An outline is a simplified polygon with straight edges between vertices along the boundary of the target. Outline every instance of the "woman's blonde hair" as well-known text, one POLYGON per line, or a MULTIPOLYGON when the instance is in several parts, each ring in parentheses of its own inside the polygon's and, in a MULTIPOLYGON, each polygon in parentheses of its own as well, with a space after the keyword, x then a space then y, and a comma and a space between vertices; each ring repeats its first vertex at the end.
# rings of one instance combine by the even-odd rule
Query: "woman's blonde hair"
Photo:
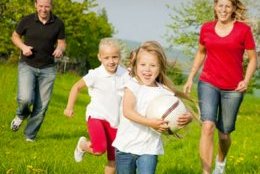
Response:
MULTIPOLYGON (((235 9, 235 10, 232 15, 231 17, 234 19, 238 20, 239 21, 245 21, 247 19, 246 14, 247 9, 246 8, 244 4, 239 0, 229 0, 232 4, 235 9)), ((218 19, 215 9, 214 11, 215 19, 218 19)), ((214 0, 214 3, 217 4, 218 2, 218 0, 214 0)))

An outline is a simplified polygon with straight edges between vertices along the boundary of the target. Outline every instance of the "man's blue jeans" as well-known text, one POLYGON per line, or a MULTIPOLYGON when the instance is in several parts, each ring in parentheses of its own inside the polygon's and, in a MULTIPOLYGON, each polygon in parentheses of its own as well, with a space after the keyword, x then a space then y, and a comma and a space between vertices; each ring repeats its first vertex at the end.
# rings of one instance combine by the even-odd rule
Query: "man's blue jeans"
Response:
POLYGON ((27 126, 24 131, 26 138, 34 139, 38 132, 44 119, 45 113, 46 113, 51 96, 56 75, 56 66, 49 67, 41 69, 35 68, 28 65, 24 62, 20 62, 18 66, 18 94, 17 98, 18 106, 16 114, 22 119, 28 118, 27 126))
POLYGON ((116 150, 116 168, 117 174, 137 174, 135 173, 142 174, 154 174, 156 169, 157 164, 157 160, 158 156, 156 155, 136 155, 129 153, 125 153, 118 150, 116 150))

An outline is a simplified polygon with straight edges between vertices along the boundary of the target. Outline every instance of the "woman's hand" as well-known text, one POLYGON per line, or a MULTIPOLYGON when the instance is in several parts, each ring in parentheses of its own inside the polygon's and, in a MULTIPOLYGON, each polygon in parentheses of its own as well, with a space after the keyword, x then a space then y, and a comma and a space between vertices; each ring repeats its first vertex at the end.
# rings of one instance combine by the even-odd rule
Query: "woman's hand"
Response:
POLYGON ((246 91, 248 87, 248 83, 245 82, 245 80, 241 81, 238 83, 238 84, 237 88, 235 90, 239 92, 245 92, 246 91))
POLYGON ((189 94, 191 91, 193 83, 193 80, 187 80, 187 81, 183 87, 183 91, 185 94, 189 94))

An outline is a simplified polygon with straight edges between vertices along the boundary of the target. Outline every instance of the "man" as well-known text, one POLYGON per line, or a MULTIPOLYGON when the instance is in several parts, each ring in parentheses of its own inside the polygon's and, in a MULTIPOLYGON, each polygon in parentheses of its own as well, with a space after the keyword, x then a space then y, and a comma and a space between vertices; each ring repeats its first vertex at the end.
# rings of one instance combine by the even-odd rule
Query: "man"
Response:
POLYGON ((11 128, 13 131, 17 131, 24 119, 28 118, 27 126, 24 131, 26 141, 34 141, 44 119, 45 113, 46 113, 51 96, 54 83, 56 76, 56 68, 54 59, 59 58, 63 55, 66 46, 65 37, 65 30, 64 23, 56 16, 51 12, 52 8, 52 0, 36 0, 35 3, 36 13, 28 15, 22 19, 15 30, 12 35, 12 41, 17 47, 21 49, 21 58, 18 67, 18 91, 17 98, 18 106, 15 117, 11 123, 11 128))

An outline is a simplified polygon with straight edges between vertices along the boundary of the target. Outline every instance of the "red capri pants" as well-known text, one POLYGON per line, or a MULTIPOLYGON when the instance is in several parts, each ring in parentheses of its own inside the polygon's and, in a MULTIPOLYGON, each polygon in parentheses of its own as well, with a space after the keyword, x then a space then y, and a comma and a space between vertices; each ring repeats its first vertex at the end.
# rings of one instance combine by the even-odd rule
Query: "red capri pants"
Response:
POLYGON ((115 159, 115 150, 113 146, 112 147, 112 143, 114 140, 116 135, 117 129, 111 127, 109 123, 105 120, 98 119, 92 118, 90 116, 87 123, 86 124, 88 128, 90 140, 92 145, 93 151, 93 152, 98 153, 103 153, 107 152, 107 159, 110 161, 114 161, 115 159))

